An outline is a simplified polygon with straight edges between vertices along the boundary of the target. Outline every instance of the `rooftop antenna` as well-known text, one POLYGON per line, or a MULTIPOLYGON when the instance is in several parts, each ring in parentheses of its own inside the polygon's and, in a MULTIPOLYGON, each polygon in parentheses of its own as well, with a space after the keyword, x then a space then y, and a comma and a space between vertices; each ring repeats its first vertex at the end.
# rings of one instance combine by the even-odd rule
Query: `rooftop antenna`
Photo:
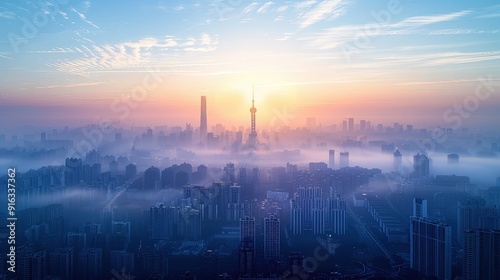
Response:
POLYGON ((254 84, 252 84, 252 107, 254 107, 254 84))

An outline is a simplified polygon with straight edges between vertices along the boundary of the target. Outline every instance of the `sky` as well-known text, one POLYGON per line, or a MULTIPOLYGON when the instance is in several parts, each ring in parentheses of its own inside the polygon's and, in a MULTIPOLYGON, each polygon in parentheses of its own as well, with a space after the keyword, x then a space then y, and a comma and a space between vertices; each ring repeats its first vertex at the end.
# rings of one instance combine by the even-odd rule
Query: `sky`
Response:
POLYGON ((489 125, 500 121, 496 111, 500 106, 500 4, 496 1, 355 1, 351 0, 313 1, 247 1, 243 0, 171 1, 98 1, 52 0, 48 1, 1 1, 0 10, 0 119, 5 120, 2 126, 29 124, 39 126, 83 124, 108 120, 121 124, 168 125, 190 123, 199 126, 200 95, 207 96, 209 126, 219 123, 236 126, 248 126, 253 85, 259 127, 271 126, 278 120, 299 125, 305 124, 305 117, 316 117, 319 123, 338 123, 349 117, 371 119, 378 122, 435 123, 449 126, 457 115, 456 106, 464 106, 468 117, 460 116, 465 122, 489 125))

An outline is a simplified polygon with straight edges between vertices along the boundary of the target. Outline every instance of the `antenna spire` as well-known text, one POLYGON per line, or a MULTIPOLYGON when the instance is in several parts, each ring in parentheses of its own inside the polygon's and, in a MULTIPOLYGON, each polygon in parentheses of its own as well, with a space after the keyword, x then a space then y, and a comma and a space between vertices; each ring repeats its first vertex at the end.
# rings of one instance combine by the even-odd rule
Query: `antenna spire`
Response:
POLYGON ((254 84, 252 84, 252 107, 254 107, 254 84))

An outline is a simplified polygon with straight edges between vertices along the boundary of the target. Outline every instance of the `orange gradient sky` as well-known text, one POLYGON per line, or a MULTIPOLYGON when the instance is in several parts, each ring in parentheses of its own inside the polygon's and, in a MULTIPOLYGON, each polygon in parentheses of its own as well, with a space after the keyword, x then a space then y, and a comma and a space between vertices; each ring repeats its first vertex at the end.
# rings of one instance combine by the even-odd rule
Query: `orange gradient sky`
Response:
POLYGON ((402 1, 396 9, 389 9, 386 3, 360 3, 340 1, 292 1, 282 4, 267 2, 240 3, 219 14, 212 5, 192 1, 170 2, 161 6, 110 1, 105 3, 82 1, 57 6, 44 15, 52 17, 28 37, 24 36, 23 22, 18 19, 38 13, 37 7, 17 3, 0 14, 1 32, 7 36, 0 46, 0 118, 11 120, 4 126, 29 124, 54 126, 90 123, 105 118, 127 125, 199 125, 200 96, 207 96, 209 126, 221 123, 227 126, 248 126, 253 83, 255 88, 258 128, 268 127, 287 114, 291 126, 304 125, 306 117, 315 117, 322 125, 337 124, 349 117, 390 124, 394 122, 421 124, 432 122, 442 123, 444 112, 474 95, 480 78, 488 78, 492 95, 480 102, 467 122, 488 124, 500 121, 496 109, 500 107, 498 61, 500 57, 499 25, 496 19, 500 6, 488 1, 473 4, 465 1, 446 1, 437 5, 431 1, 425 5, 402 1), (149 88, 144 99, 131 99, 138 87, 144 87, 145 79, 149 88), (120 15, 106 15, 99 11, 112 9, 120 3, 120 15), (389 15, 383 22, 380 15, 389 15))

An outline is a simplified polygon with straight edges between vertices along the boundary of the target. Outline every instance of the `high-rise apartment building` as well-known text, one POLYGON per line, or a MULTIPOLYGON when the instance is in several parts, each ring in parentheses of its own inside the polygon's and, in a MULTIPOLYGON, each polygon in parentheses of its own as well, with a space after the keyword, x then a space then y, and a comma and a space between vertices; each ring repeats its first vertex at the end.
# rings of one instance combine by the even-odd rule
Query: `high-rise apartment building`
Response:
POLYGON ((267 259, 278 259, 280 255, 280 220, 272 215, 264 219, 264 257, 267 259))
POLYGON ((451 226, 426 218, 412 217, 410 224, 410 267, 418 271, 427 277, 438 277, 436 279, 451 280, 451 226))

